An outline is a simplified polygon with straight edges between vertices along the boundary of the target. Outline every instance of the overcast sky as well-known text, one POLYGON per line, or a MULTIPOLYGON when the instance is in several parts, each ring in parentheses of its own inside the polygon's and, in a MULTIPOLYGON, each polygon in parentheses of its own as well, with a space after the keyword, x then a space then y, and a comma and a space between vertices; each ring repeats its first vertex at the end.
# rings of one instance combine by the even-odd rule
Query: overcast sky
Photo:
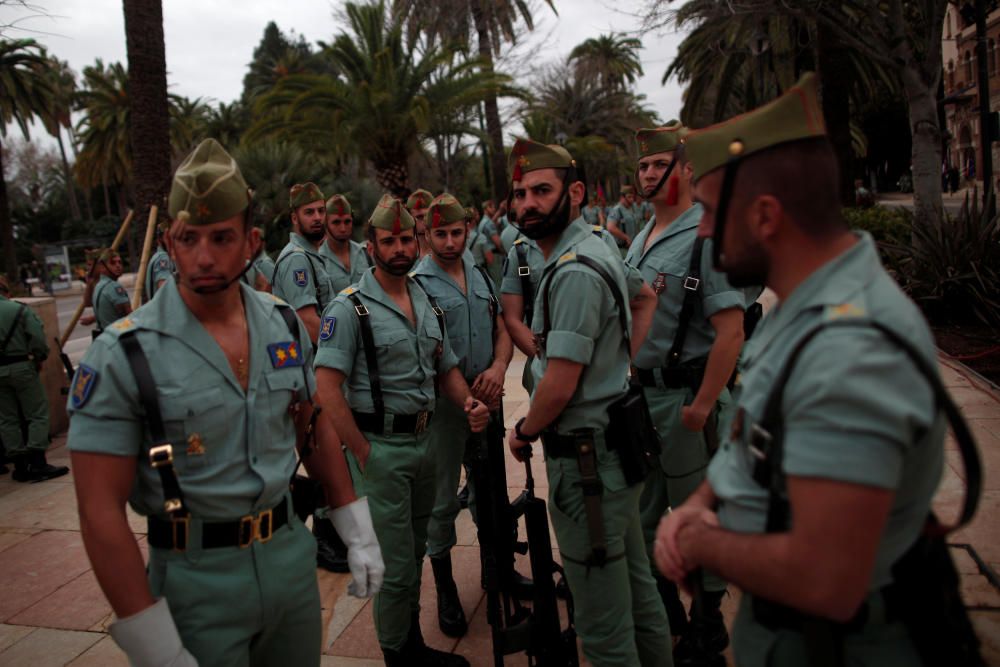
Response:
MULTIPOLYGON (((192 98, 200 97, 229 102, 239 97, 249 61, 267 23, 273 19, 285 34, 295 31, 314 44, 318 40, 328 41, 343 28, 333 15, 344 2, 332 0, 163 0, 168 85, 173 93, 192 98)), ((0 26, 16 22, 17 29, 5 29, 5 37, 33 37, 55 55, 68 62, 78 73, 97 59, 127 62, 121 0, 33 0, 48 16, 31 16, 27 10, 0 2, 0 26)), ((554 0, 559 16, 543 5, 536 13, 536 30, 519 48, 538 64, 563 60, 574 46, 588 38, 612 31, 623 32, 636 30, 638 22, 633 15, 642 4, 642 0, 554 0)), ((674 80, 661 87, 661 75, 675 54, 681 37, 675 34, 643 36, 642 64, 646 74, 636 86, 664 121, 679 116, 682 92, 674 80)))

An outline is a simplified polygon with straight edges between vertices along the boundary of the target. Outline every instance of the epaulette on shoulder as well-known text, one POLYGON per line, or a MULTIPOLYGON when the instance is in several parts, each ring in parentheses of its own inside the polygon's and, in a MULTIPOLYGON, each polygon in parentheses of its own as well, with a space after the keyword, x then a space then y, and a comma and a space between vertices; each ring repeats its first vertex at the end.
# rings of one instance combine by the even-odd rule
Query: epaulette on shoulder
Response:
POLYGON ((355 293, 358 289, 352 285, 341 290, 338 294, 346 296, 355 293))
POLYGON ((845 303, 841 304, 826 306, 824 313, 824 319, 828 321, 845 319, 860 318, 866 315, 865 310, 857 305, 852 303, 845 303))
POLYGON ((135 321, 132 317, 127 316, 120 319, 109 325, 108 329, 116 332, 120 334, 133 330, 137 328, 135 321))
POLYGON ((513 245, 518 245, 524 243, 525 241, 523 237, 518 237, 513 243, 513 245))
POLYGON ((592 231, 596 234, 602 234, 604 230, 604 228, 599 225, 593 225, 592 227, 592 231))
POLYGON ((417 273, 415 270, 408 272, 408 277, 412 279, 413 279, 416 277, 417 273))
POLYGON ((263 292, 268 298, 276 304, 281 305, 288 305, 287 302, 272 293, 267 292, 263 292))
POLYGON ((575 260, 577 256, 575 252, 568 252, 559 257, 556 264, 561 264, 575 260))

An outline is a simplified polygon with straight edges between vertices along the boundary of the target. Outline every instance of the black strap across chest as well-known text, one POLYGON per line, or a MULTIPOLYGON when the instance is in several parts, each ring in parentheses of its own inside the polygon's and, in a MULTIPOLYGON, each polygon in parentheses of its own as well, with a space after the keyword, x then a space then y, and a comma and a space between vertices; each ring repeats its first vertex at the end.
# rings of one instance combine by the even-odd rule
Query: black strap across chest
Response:
POLYGON ((704 238, 699 236, 694 242, 689 264, 688 273, 683 282, 684 294, 674 339, 667 357, 667 367, 675 367, 680 365, 687 333, 693 313, 701 282, 701 262, 704 238))
POLYGON ((541 281, 543 305, 543 330, 539 337, 540 343, 540 348, 543 347, 548 334, 551 329, 550 288, 552 276, 563 267, 576 262, 588 267, 596 273, 605 282, 609 289, 616 306, 617 313, 627 350, 631 350, 630 333, 626 313, 627 313, 624 298, 615 281, 603 266, 591 258, 577 254, 574 259, 565 261, 552 266, 544 272, 541 281))
POLYGON ((751 430, 751 450, 757 461, 754 470, 754 480, 769 491, 766 531, 781 532, 787 530, 791 516, 786 491, 786 476, 783 469, 784 444, 783 439, 784 423, 782 411, 783 392, 800 355, 809 343, 821 332, 833 328, 849 327, 858 328, 874 328, 904 352, 932 388, 937 409, 943 411, 951 426, 961 454, 966 475, 966 489, 960 517, 954 525, 941 527, 942 534, 953 531, 969 522, 975 513, 981 492, 982 472, 975 441, 960 411, 951 398, 932 365, 901 335, 881 323, 866 319, 847 319, 821 323, 799 339, 774 383, 765 405, 761 420, 751 430))
POLYGON ((485 269, 477 265, 476 268, 482 277, 489 294, 491 325, 492 336, 491 340, 495 343, 497 335, 497 317, 499 313, 499 301, 495 293, 489 277, 485 269))
MULTIPOLYGON (((375 418, 376 423, 383 423, 385 412, 384 397, 373 332, 370 320, 370 312, 358 296, 357 292, 352 292, 346 295, 351 302, 358 317, 362 342, 369 378, 369 383, 375 418)), ((437 319, 442 336, 442 346, 447 333, 444 312, 430 295, 424 292, 437 319)), ((411 278, 411 282, 420 285, 411 278)))
POLYGON ((515 252, 517 259, 517 274, 520 280, 523 300, 523 321, 530 327, 532 322, 534 309, 534 290, 531 281, 531 270, 526 258, 526 252, 523 242, 514 244, 515 252))

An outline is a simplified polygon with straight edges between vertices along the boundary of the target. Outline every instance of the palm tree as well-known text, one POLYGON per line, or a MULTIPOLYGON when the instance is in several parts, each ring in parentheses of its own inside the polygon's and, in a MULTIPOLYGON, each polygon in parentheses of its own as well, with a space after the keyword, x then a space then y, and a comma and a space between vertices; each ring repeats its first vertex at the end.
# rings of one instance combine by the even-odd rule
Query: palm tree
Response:
POLYGON ((93 66, 85 67, 83 71, 83 86, 77 95, 78 105, 83 114, 77 125, 76 133, 81 147, 74 168, 77 181, 83 189, 103 188, 105 197, 105 213, 110 214, 108 190, 110 186, 124 187, 131 180, 132 158, 129 134, 129 84, 127 72, 120 63, 112 63, 106 67, 99 58, 93 66))
POLYGON ((314 147, 319 144, 328 148, 330 159, 341 160, 353 154, 372 163, 379 185, 400 197, 408 192, 408 160, 419 151, 422 138, 429 132, 434 115, 448 115, 459 109, 474 106, 490 94, 518 95, 507 77, 483 71, 479 62, 458 60, 450 48, 433 47, 420 51, 411 43, 405 45, 400 25, 387 20, 384 3, 345 6, 352 33, 340 33, 320 54, 337 74, 292 74, 281 80, 272 92, 259 99, 255 106, 256 121, 247 134, 247 138, 272 137, 314 147))
MULTIPOLYGON (((503 43, 515 43, 517 35, 516 25, 522 20, 529 31, 533 29, 534 23, 530 5, 524 0, 394 0, 393 13, 407 22, 411 32, 424 31, 431 37, 449 41, 456 40, 464 46, 468 46, 470 34, 475 34, 483 74, 491 76, 494 70, 494 55, 499 53, 503 43)), ((497 100, 500 90, 484 99, 486 127, 490 142, 490 160, 493 195, 497 201, 506 197, 507 187, 506 159, 503 144, 503 128, 500 120, 497 100)), ((556 13, 553 0, 543 0, 556 13)))
POLYGON ((179 96, 173 99, 175 103, 171 106, 170 121, 170 143, 173 149, 173 158, 183 157, 201 140, 208 136, 208 125, 212 116, 212 109, 199 98, 191 99, 179 96))
MULTIPOLYGON (((39 76, 39 71, 44 71, 49 66, 44 49, 32 40, 0 40, 0 139, 5 139, 7 135, 7 125, 12 122, 18 126, 26 139, 29 135, 28 125, 33 116, 40 115, 48 108, 53 94, 47 77, 39 76)), ((3 176, 3 146, 0 140, 0 237, 2 241, 5 272, 9 279, 14 280, 17 272, 17 262, 12 222, 11 220, 5 180, 3 176)))
POLYGON ((220 102, 217 107, 208 110, 205 126, 206 136, 217 139, 227 150, 235 147, 248 124, 248 115, 244 106, 237 101, 230 104, 220 102))
POLYGON ((171 173, 171 153, 170 114, 168 102, 162 8, 161 0, 123 0, 124 17, 130 86, 128 100, 130 107, 129 129, 133 159, 133 189, 138 217, 144 224, 132 226, 136 231, 143 232, 147 218, 146 213, 152 205, 158 205, 162 216, 164 208, 163 204, 171 173))
POLYGON ((579 78, 596 81, 600 86, 622 89, 628 84, 633 84, 644 73, 637 53, 642 47, 641 40, 611 33, 594 38, 587 39, 572 50, 567 60, 574 65, 576 74, 579 78))
POLYGON ((71 214, 73 220, 80 220, 82 217, 72 174, 62 137, 62 129, 72 129, 71 114, 76 88, 75 74, 66 62, 50 56, 49 62, 42 75, 47 77, 52 93, 49 106, 41 116, 44 125, 48 133, 57 139, 71 214))

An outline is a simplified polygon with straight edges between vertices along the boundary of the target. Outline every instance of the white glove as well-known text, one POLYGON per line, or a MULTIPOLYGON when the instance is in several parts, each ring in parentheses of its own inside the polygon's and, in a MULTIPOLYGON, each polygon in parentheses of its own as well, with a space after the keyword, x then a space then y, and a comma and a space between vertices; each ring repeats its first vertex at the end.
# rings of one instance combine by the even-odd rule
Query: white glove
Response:
POLYGON ((347 505, 328 511, 328 516, 341 538, 348 547, 348 563, 353 579, 348 588, 348 594, 361 598, 370 597, 380 590, 384 577, 385 567, 370 515, 367 498, 361 498, 347 505))
POLYGON ((198 667, 198 662, 183 646, 178 632, 165 598, 161 598, 153 605, 131 616, 116 621, 109 626, 109 631, 113 639, 128 657, 133 667, 198 667))

